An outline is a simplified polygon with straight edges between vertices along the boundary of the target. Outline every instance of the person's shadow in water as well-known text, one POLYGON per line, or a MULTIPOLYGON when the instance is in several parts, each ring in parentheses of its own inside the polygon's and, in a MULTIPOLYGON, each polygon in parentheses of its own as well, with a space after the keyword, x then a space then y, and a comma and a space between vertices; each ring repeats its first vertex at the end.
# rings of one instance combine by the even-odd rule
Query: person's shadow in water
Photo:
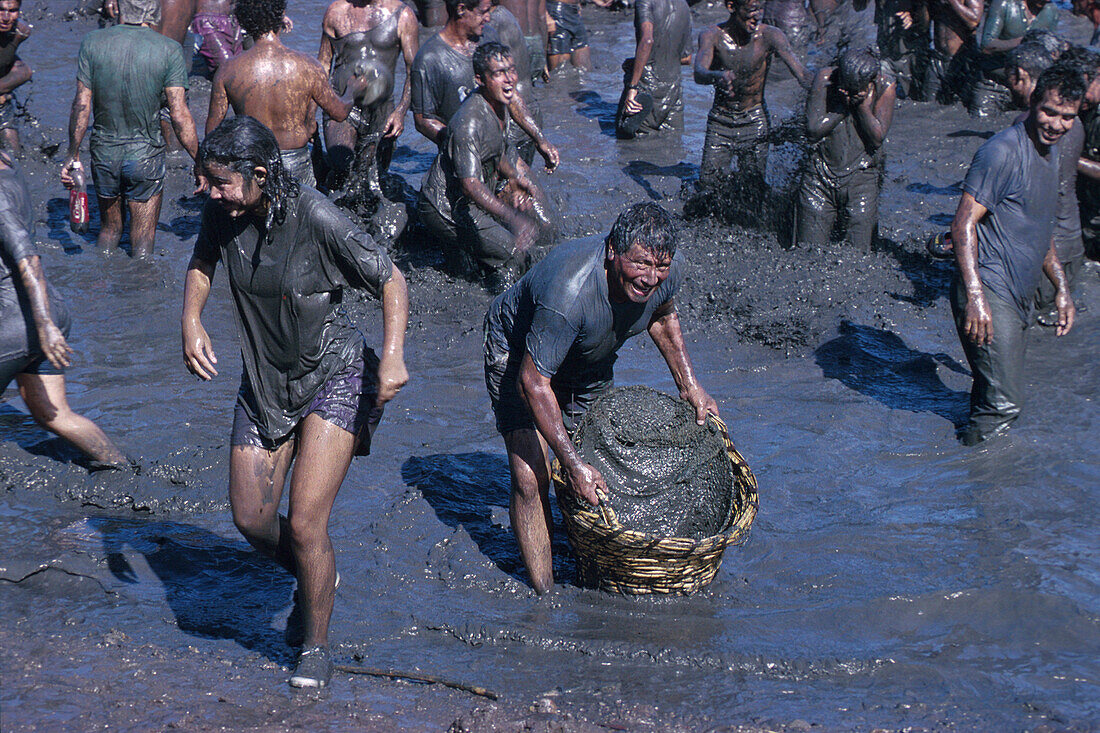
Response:
POLYGON ((937 375, 937 362, 957 373, 969 375, 969 371, 946 353, 930 354, 911 349, 893 332, 844 321, 839 328, 840 335, 817 348, 814 353, 816 362, 826 378, 836 379, 851 389, 874 399, 892 409, 933 413, 951 422, 958 428, 966 422, 969 405, 968 392, 949 389, 937 375))
POLYGON ((649 162, 640 160, 635 160, 623 167, 623 173, 636 182, 653 201, 661 201, 666 198, 654 189, 646 177, 674 177, 680 180, 681 187, 697 175, 698 167, 683 161, 669 166, 659 166, 649 162))
MULTIPOLYGON (((411 457, 402 465, 402 478, 407 485, 417 488, 432 507, 440 521, 453 528, 463 527, 477 545, 480 551, 505 573, 526 584, 528 580, 511 528, 508 510, 510 491, 510 478, 506 455, 482 452, 460 454, 441 454, 411 457)), ((552 537, 553 571, 556 582, 570 582, 575 576, 575 566, 556 501, 551 497, 555 528, 552 537)))
POLYGON ((131 584, 139 584, 139 578, 127 559, 125 550, 140 552, 162 584, 166 601, 174 613, 177 626, 184 633, 201 638, 229 639, 280 664, 292 662, 292 650, 286 643, 281 617, 292 602, 294 579, 270 560, 237 541, 229 540, 193 525, 172 522, 135 520, 109 517, 90 517, 89 524, 100 534, 109 569, 118 580, 131 584))
POLYGON ((578 115, 597 121, 600 127, 601 134, 612 137, 616 137, 616 116, 618 109, 618 100, 612 103, 605 100, 600 93, 592 90, 584 90, 569 94, 579 105, 575 110, 578 115))

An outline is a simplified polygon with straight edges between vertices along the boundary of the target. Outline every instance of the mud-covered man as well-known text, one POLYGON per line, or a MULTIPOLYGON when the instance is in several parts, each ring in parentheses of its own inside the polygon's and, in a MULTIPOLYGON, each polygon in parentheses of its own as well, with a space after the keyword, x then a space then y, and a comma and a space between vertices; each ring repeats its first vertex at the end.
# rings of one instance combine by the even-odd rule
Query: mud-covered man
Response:
POLYGON ((433 234, 441 239, 452 259, 458 261, 463 253, 475 260, 490 289, 500 291, 515 281, 527 268, 530 249, 538 233, 538 225, 528 213, 541 198, 541 191, 518 169, 516 151, 509 145, 506 129, 511 123, 508 107, 516 93, 517 74, 511 52, 499 43, 487 42, 477 48, 472 59, 478 87, 462 104, 447 127, 444 143, 424 181, 419 204, 421 218, 433 234))
MULTIPOLYGON (((521 25, 518 20, 502 0, 492 0, 492 10, 488 21, 483 30, 483 40, 497 42, 511 49, 517 72, 516 92, 533 119, 540 128, 542 123, 540 110, 534 96, 530 55, 524 52, 526 44, 521 25)), ((532 164, 537 147, 536 141, 517 124, 508 126, 510 144, 514 145, 521 160, 528 166, 532 164)))
MULTIPOLYGON (((1084 146, 1078 169, 1080 174, 1077 181, 1077 188, 1083 244, 1087 256, 1094 260, 1100 260, 1100 110, 1100 81, 1094 80, 1090 85, 1080 112, 1080 119, 1085 135, 1084 146)), ((1097 58, 1094 51, 1090 55, 1094 62, 1097 58)))
POLYGON ((797 54, 804 55, 817 28, 817 21, 810 8, 807 0, 766 0, 762 23, 779 28, 784 34, 797 54))
POLYGON ((979 63, 968 108, 973 116, 983 116, 1005 110, 1010 104, 1010 94, 1005 86, 1004 65, 1006 52, 1020 44, 1029 30, 1055 31, 1058 23, 1058 8, 1048 0, 992 0, 986 11, 981 33, 979 63))
POLYGON ((485 320, 485 377, 498 429, 507 448, 511 478, 510 517, 520 552, 535 591, 542 594, 552 587, 550 483, 547 448, 559 459, 571 491, 594 506, 606 484, 598 470, 581 460, 570 438, 570 430, 596 398, 612 386, 616 355, 627 339, 647 330, 666 362, 682 397, 694 407, 700 425, 709 413, 718 415, 717 405, 697 380, 683 340, 674 299, 684 278, 682 258, 676 254, 676 234, 670 215, 654 202, 633 205, 619 216, 606 239, 585 238, 557 246, 515 285, 492 302, 485 320))
POLYGON ((877 45, 884 59, 889 64, 900 96, 909 99, 927 99, 921 88, 929 56, 929 9, 927 3, 920 0, 875 0, 875 16, 877 45))
POLYGON ((90 459, 92 468, 121 468, 127 465, 126 457, 94 422, 73 411, 67 402, 64 372, 70 365, 73 351, 67 342, 70 320, 67 309, 47 283, 33 236, 34 213, 23 176, 7 152, 0 152, 0 394, 15 379, 20 394, 36 423, 71 443, 90 459))
POLYGON ((234 8, 234 0, 196 0, 194 16, 189 29, 198 39, 198 52, 204 62, 206 73, 212 76, 223 63, 239 55, 243 50, 244 33, 233 12, 234 8))
POLYGON ((341 188, 353 162, 359 135, 366 136, 369 147, 363 150, 374 161, 369 170, 369 188, 380 197, 379 175, 389 167, 395 142, 404 129, 404 121, 411 102, 411 74, 407 73, 399 100, 394 102, 395 73, 398 58, 402 56, 408 73, 419 47, 417 20, 412 10, 400 0, 335 0, 327 10, 322 23, 322 34, 318 59, 323 67, 330 70, 331 83, 339 94, 346 93, 348 80, 355 75, 362 76, 368 86, 360 100, 360 110, 363 123, 359 130, 351 123, 326 119, 324 128, 331 189, 341 188))
POLYGON ((198 144, 194 123, 185 100, 187 74, 180 45, 154 30, 161 12, 157 0, 119 0, 120 25, 90 32, 82 42, 78 58, 77 89, 72 106, 69 127, 69 149, 62 171, 62 183, 72 186, 71 169, 81 165, 79 151, 89 124, 89 113, 94 117, 90 145, 91 171, 97 195, 101 225, 97 243, 101 249, 114 249, 121 239, 124 219, 122 207, 124 201, 130 216, 130 241, 134 258, 151 255, 163 196, 166 145, 159 122, 162 99, 166 99, 173 130, 191 157, 196 155, 198 144))
MULTIPOLYGON (((523 33, 524 44, 528 52, 528 67, 531 73, 528 81, 533 82, 537 79, 546 79, 548 70, 547 49, 548 33, 546 0, 502 0, 501 4, 509 10, 517 20, 523 33)), ((523 68, 523 64, 518 57, 521 53, 518 47, 513 53, 516 57, 517 69, 523 68)))
POLYGON ((928 0, 928 12, 932 27, 932 48, 925 74, 923 85, 923 94, 926 101, 936 100, 942 104, 949 104, 958 99, 965 100, 969 94, 970 81, 978 62, 976 32, 981 22, 984 8, 983 0, 928 0))
MULTIPOLYGON (((576 68, 586 71, 591 69, 591 59, 587 30, 582 17, 579 0, 545 0, 548 30, 548 68, 552 70, 560 67, 568 61, 576 68)), ((592 0, 598 4, 606 6, 610 4, 610 0, 592 0)))
POLYGON ((1069 332, 1075 319, 1074 305, 1053 242, 1059 178, 1059 143, 1074 124, 1086 86, 1080 73, 1068 65, 1056 65, 1041 74, 1031 97, 1027 117, 993 137, 979 148, 962 185, 963 193, 951 228, 957 266, 952 289, 952 308, 958 333, 973 375, 969 420, 959 436, 965 445, 973 445, 1005 432, 1020 414, 1025 383, 1024 360, 1029 313, 1041 272, 1056 286, 1057 335, 1069 332))
POLYGON ((859 250, 869 252, 877 224, 878 200, 884 164, 883 146, 892 121, 896 95, 893 81, 875 53, 869 49, 850 49, 842 55, 837 66, 823 68, 816 76, 807 103, 807 136, 814 144, 804 171, 799 195, 797 239, 801 243, 820 245, 826 243, 839 215, 847 219, 847 239, 859 250))
POLYGON ((619 138, 627 139, 661 130, 683 129, 683 109, 681 79, 681 66, 691 62, 691 15, 685 0, 638 0, 635 5, 634 25, 636 44, 634 57, 624 63, 624 91, 621 97, 616 118, 616 131, 619 138))
POLYGON ((18 155, 21 151, 14 100, 15 89, 31 80, 32 70, 17 54, 18 48, 30 35, 31 27, 20 19, 21 0, 0 0, 0 145, 10 149, 18 155))
POLYGON ((803 87, 809 84, 806 70, 793 53, 787 38, 778 28, 761 23, 764 6, 762 0, 728 0, 726 4, 731 16, 722 24, 708 27, 699 34, 699 48, 694 65, 694 78, 697 83, 715 85, 714 103, 708 116, 699 181, 706 186, 729 172, 732 157, 737 156, 739 173, 764 179, 768 153, 769 120, 764 98, 765 84, 772 56, 778 55, 803 87))
POLYGON ((365 89, 361 80, 353 77, 343 98, 337 95, 329 81, 327 71, 316 59, 290 49, 281 43, 279 35, 284 28, 285 0, 237 0, 234 13, 243 29, 256 41, 253 47, 221 65, 213 80, 206 129, 207 135, 223 121, 231 104, 236 114, 254 117, 274 133, 279 142, 285 164, 299 182, 312 188, 317 185, 311 154, 310 143, 317 131, 316 111, 319 107, 335 120, 356 119, 354 97, 365 89))

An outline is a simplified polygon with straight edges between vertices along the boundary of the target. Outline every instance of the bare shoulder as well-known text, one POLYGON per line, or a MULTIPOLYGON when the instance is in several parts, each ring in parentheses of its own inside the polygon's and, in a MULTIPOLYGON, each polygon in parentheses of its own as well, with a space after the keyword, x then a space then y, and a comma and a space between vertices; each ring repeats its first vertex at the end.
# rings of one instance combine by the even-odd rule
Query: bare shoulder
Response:
POLYGON ((700 32, 699 37, 700 44, 713 44, 721 30, 718 25, 713 24, 703 28, 700 32))
POLYGON ((347 0, 335 0, 327 8, 322 21, 322 27, 325 32, 329 33, 330 36, 334 35, 333 31, 337 22, 347 14, 348 5, 347 0))

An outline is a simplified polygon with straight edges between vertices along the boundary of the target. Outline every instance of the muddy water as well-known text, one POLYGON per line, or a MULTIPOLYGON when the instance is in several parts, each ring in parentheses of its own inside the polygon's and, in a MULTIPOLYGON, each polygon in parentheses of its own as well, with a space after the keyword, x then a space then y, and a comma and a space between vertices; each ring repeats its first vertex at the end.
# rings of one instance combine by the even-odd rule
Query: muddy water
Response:
MULTIPOLYGON (((70 462, 73 453, 35 427, 12 390, 0 406, 0 540, 0 646, 4 671, 0 704, 4 729, 441 729, 460 718, 465 729, 690 730, 744 726, 753 729, 1090 729, 1100 722, 1100 574, 1094 517, 1100 483, 1095 347, 1100 340, 1097 270, 1085 270, 1079 300, 1091 307, 1067 338, 1033 330, 1029 358, 1031 402, 1011 437, 980 450, 961 449, 952 439, 953 425, 965 418, 969 380, 944 296, 949 270, 924 261, 920 240, 949 221, 965 166, 979 143, 1009 118, 973 122, 958 110, 902 102, 891 135, 878 247, 866 257, 835 248, 785 250, 770 220, 748 229, 692 220, 683 246, 692 270, 681 302, 696 367, 760 481, 761 510, 748 545, 729 551, 714 586, 692 599, 619 598, 575 587, 563 534, 556 537, 558 591, 542 599, 529 593, 509 531, 504 448, 494 431, 481 377, 480 322, 488 299, 479 290, 433 268, 423 251, 402 252, 414 303, 407 356, 414 381, 388 409, 371 458, 356 460, 335 506, 332 531, 342 577, 331 634, 340 662, 425 672, 491 688, 504 696, 496 705, 444 688, 341 675, 323 695, 291 694, 284 682, 292 656, 282 639, 294 581, 252 553, 231 524, 225 497, 230 417, 240 366, 224 282, 219 278, 205 318, 219 357, 220 377, 200 385, 179 364, 178 321, 184 269, 197 226, 198 201, 187 197, 187 162, 176 156, 154 261, 140 264, 67 233, 54 160, 32 153, 28 165, 48 274, 71 305, 78 361, 68 374, 70 400, 142 460, 140 477, 92 476, 70 462)), ((687 128, 681 138, 619 144, 609 133, 631 35, 629 17, 587 9, 597 70, 583 79, 568 72, 538 90, 549 135, 562 149, 562 170, 542 180, 558 205, 567 237, 604 231, 625 203, 651 198, 679 209, 681 186, 695 177, 709 94, 686 82, 687 128)), ((29 105, 42 127, 25 132, 27 142, 62 143, 75 51, 89 20, 60 21, 28 6, 39 33, 23 48, 37 75, 29 105)), ((655 347, 639 339, 623 350, 617 380, 673 390, 655 347)), ((392 168, 417 186, 431 156, 409 121, 392 168)), ((313 52, 321 5, 294 7, 294 47, 313 52)), ((774 123, 798 108, 794 84, 779 74, 768 96, 774 123)), ((789 144, 773 153, 770 180, 789 187, 799 151, 789 144)), ((190 102, 201 124, 207 87, 197 81, 190 102)), ((721 17, 716 9, 695 8, 695 28, 721 17)), ((1088 31, 1067 20, 1068 33, 1081 38, 1088 31)))

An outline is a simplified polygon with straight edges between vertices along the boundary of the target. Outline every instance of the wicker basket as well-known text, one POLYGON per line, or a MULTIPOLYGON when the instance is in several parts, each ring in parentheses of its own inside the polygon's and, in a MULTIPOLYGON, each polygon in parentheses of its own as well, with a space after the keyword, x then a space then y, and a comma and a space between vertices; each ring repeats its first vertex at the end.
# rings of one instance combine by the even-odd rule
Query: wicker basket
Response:
POLYGON ((717 574, 726 547, 745 541, 758 510, 757 482, 746 462, 732 444, 725 425, 719 418, 711 416, 719 428, 734 470, 736 496, 723 532, 700 540, 676 537, 663 537, 625 528, 606 499, 598 506, 592 507, 569 492, 559 461, 555 459, 552 466, 552 478, 565 521, 568 536, 577 558, 579 580, 582 584, 621 594, 690 594, 708 585, 717 574))

